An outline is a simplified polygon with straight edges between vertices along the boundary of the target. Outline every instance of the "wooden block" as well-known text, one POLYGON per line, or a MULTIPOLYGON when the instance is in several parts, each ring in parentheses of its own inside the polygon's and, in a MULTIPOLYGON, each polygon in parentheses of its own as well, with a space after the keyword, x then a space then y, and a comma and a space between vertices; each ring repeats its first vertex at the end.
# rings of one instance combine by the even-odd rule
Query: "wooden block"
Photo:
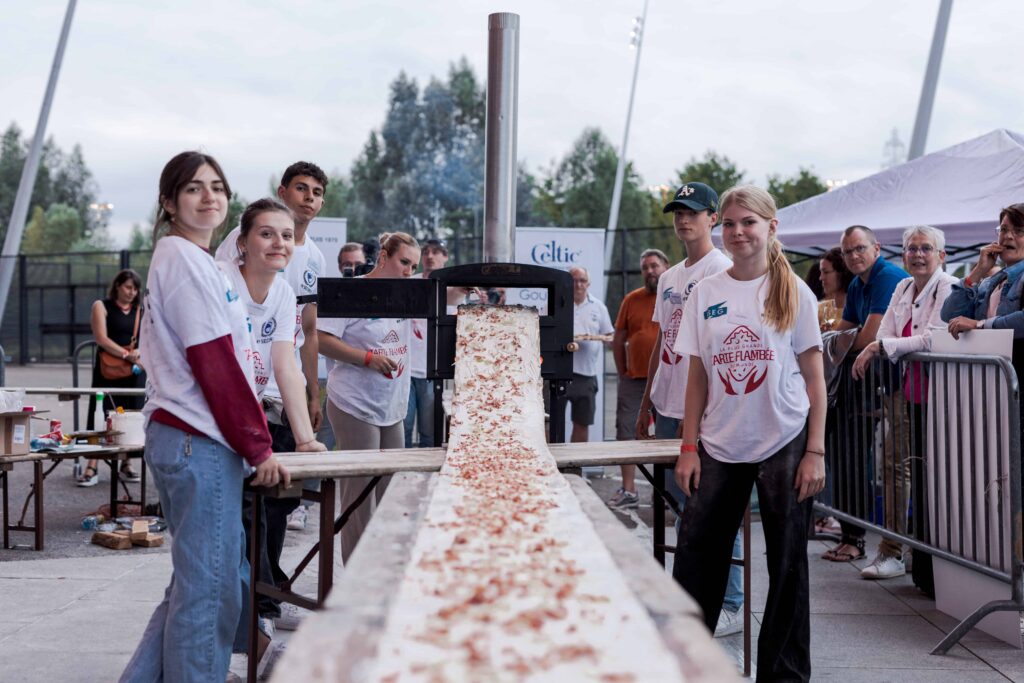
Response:
POLYGON ((164 539, 163 534, 150 533, 146 533, 144 537, 140 538, 135 538, 134 533, 131 540, 134 545, 145 547, 159 547, 163 545, 164 539))
POLYGON ((98 531, 93 534, 91 541, 94 543, 109 548, 117 550, 129 549, 132 545, 131 539, 125 534, 98 531))
POLYGON ((131 540, 134 542, 141 540, 145 540, 149 533, 149 522, 146 520, 133 520, 130 535, 131 540))

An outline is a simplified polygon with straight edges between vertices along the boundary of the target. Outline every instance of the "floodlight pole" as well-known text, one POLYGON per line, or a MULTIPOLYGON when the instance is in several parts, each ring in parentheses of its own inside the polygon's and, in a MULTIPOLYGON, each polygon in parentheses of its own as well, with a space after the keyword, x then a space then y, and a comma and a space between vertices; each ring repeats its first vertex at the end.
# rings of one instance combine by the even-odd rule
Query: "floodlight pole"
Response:
POLYGON ((42 105, 31 145, 23 167, 18 189, 8 225, 0 260, 0 321, 3 318, 14 272, 16 257, 19 252, 40 159, 50 111, 77 0, 68 0, 64 21, 54 57, 42 105))
POLYGON ((631 44, 636 50, 634 66, 622 144, 619 153, 605 242, 605 268, 610 269, 614 246, 614 232, 617 228, 618 216, 620 210, 622 189, 627 158, 627 149, 632 112, 639 69, 642 44, 645 27, 648 4, 648 0, 644 0, 643 12, 636 22, 631 44))
POLYGON ((908 154, 908 161, 923 156, 936 92, 937 84, 950 17, 953 0, 940 0, 940 5, 927 66, 908 154))

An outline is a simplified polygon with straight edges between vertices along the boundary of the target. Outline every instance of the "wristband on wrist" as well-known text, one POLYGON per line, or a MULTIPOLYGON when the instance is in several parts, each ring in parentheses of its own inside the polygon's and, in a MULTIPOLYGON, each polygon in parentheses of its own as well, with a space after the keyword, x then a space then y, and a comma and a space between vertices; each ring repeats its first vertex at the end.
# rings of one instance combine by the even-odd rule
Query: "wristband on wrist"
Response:
POLYGON ((823 450, 821 451, 816 450, 808 448, 806 448, 804 453, 809 453, 817 455, 824 457, 825 453, 823 450))
POLYGON ((683 443, 680 447, 680 454, 691 453, 697 453, 698 449, 696 444, 689 444, 683 443))
POLYGON ((970 280, 970 275, 966 275, 968 276, 965 276, 963 282, 965 286, 969 287, 973 287, 974 283, 970 280))
POLYGON ((373 357, 373 355, 372 351, 368 350, 367 350, 364 358, 363 365, 368 367, 373 357))

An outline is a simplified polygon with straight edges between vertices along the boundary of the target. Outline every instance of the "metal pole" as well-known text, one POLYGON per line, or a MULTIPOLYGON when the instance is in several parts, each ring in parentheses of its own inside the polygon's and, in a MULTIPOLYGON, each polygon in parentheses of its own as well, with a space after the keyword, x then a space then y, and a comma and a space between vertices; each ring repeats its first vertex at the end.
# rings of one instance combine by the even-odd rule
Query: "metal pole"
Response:
POLYGON ((518 84, 519 16, 513 13, 495 13, 488 16, 488 67, 485 142, 484 231, 483 240, 483 262, 510 262, 514 260, 514 237, 516 208, 518 84))
POLYGON ((940 0, 940 6, 920 98, 913 132, 908 154, 908 161, 923 156, 935 97, 936 89, 949 22, 953 0, 940 0))
POLYGON ((1 255, 13 258, 0 258, 0 319, 2 321, 13 276, 15 263, 14 258, 19 252, 32 193, 40 159, 49 115, 77 0, 68 0, 64 21, 52 64, 43 102, 31 146, 23 167, 18 189, 8 226, 1 255))
POLYGON ((634 32, 632 45, 635 46, 636 52, 622 145, 619 154, 606 235, 605 250, 605 266, 606 270, 610 269, 614 247, 614 232, 617 226, 625 168, 627 161, 627 150, 632 111, 639 69, 642 44, 648 5, 648 0, 644 0, 643 14, 638 19, 634 32))

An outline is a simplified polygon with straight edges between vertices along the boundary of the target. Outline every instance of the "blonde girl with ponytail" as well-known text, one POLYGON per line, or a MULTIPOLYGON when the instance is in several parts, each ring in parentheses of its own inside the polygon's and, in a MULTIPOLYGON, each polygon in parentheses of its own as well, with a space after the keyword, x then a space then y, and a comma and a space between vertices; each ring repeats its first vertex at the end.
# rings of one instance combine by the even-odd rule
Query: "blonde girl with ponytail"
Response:
POLYGON ((733 260, 732 268, 701 280, 691 292, 674 350, 690 359, 684 414, 700 418, 685 420, 680 455, 675 468, 676 481, 689 498, 681 518, 674 577, 701 604, 709 630, 715 630, 730 568, 732 541, 756 485, 767 544, 770 583, 759 639, 757 671, 759 680, 810 680, 807 538, 812 518, 812 499, 824 486, 824 434, 826 398, 816 297, 792 270, 777 234, 776 204, 770 194, 755 186, 738 186, 727 191, 721 198, 722 239, 733 260))

